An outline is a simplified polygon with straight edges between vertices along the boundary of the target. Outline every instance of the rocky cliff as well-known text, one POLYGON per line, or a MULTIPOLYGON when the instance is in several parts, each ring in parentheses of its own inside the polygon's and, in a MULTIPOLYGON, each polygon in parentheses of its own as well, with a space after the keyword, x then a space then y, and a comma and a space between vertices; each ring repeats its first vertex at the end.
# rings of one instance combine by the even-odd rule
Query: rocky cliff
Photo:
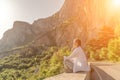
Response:
POLYGON ((65 0, 65 2, 63 6, 60 11, 55 14, 54 15, 44 19, 35 20, 33 24, 25 23, 27 22, 16 21, 14 24, 12 29, 5 32, 3 37, 0 41, 0 52, 3 51, 8 50, 12 48, 24 45, 30 43, 28 42, 32 42, 35 45, 51 45, 64 46, 66 45, 71 46, 72 44, 72 40, 75 38, 80 38, 82 41, 82 46, 84 47, 88 39, 95 37, 97 32, 98 28, 104 25, 105 25, 106 19, 108 17, 104 17, 108 14, 105 14, 106 9, 105 8, 105 4, 103 4, 105 0, 95 1, 97 0, 91 0, 93 1, 87 0, 65 0))
POLYGON ((33 39, 35 34, 33 34, 31 27, 32 26, 28 23, 24 22, 16 21, 14 24, 13 28, 5 32, 3 37, 0 41, 0 51, 2 51, 10 49, 14 47, 20 46, 26 44, 24 43, 29 43, 27 42, 31 41, 32 37, 33 39))

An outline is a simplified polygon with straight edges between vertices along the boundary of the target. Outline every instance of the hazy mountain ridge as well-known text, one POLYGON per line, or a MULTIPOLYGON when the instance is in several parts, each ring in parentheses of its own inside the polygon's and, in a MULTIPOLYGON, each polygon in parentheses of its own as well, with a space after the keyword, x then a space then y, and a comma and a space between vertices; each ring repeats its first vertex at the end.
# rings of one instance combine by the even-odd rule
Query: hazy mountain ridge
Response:
POLYGON ((31 42, 35 39, 41 35, 42 35, 49 31, 53 26, 54 25, 56 24, 54 17, 52 19, 51 17, 46 19, 40 19, 33 22, 35 23, 31 24, 30 24, 26 22, 18 21, 14 22, 13 28, 5 32, 3 37, 0 41, 0 52, 3 51, 5 51, 11 49, 15 47, 21 46, 29 43, 30 42, 31 42))
POLYGON ((27 44, 28 43, 32 41, 36 42, 33 44, 36 45, 53 45, 62 46, 67 45, 71 46, 72 42, 73 39, 77 37, 81 39, 82 41, 82 46, 84 47, 87 40, 96 36, 97 31, 99 27, 103 26, 106 19, 104 12, 106 11, 99 6, 103 6, 104 8, 104 4, 102 4, 103 1, 96 2, 96 0, 93 0, 92 4, 91 2, 87 0, 83 1, 79 0, 65 0, 65 2, 63 6, 60 11, 55 14, 54 15, 47 18, 41 19, 36 20, 31 24, 24 22, 18 21, 14 23, 13 28, 13 29, 6 31, 3 37, 0 41, 0 52, 3 51, 8 50, 12 48, 27 44), (100 5, 95 5, 98 4, 100 5))

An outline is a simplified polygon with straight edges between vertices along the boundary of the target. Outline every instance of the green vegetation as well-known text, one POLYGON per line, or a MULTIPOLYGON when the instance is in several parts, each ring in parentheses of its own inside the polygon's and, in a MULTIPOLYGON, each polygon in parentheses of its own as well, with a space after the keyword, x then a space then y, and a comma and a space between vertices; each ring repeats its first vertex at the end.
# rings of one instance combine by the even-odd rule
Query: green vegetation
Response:
POLYGON ((38 47, 27 47, 20 51, 20 53, 17 53, 4 58, 0 60, 0 80, 42 80, 47 77, 55 75, 63 72, 64 71, 63 68, 63 56, 65 55, 69 55, 70 51, 68 48, 49 47, 47 48, 40 46, 38 47))
POLYGON ((119 62, 120 60, 120 36, 116 36, 118 37, 115 36, 119 34, 118 33, 116 34, 113 28, 109 27, 104 27, 106 26, 102 27, 99 33, 98 32, 98 37, 97 39, 93 39, 88 42, 86 50, 88 54, 88 56, 90 60, 99 61, 106 61, 119 62))
POLYGON ((63 68, 64 70, 63 65, 63 56, 66 56, 70 54, 70 50, 67 48, 62 48, 57 51, 54 51, 57 49, 51 48, 50 51, 49 51, 45 53, 47 55, 43 58, 42 59, 40 67, 41 71, 40 72, 41 78, 49 77, 60 73, 63 73, 64 72, 63 68))

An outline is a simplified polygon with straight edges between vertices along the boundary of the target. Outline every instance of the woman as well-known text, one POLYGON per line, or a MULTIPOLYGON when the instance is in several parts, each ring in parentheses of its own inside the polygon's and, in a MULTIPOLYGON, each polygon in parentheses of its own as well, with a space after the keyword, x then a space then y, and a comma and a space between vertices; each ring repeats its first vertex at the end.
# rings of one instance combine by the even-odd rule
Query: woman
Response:
POLYGON ((90 70, 90 66, 89 68, 86 57, 84 52, 81 47, 81 41, 79 39, 75 39, 73 42, 73 46, 71 55, 67 57, 65 55, 64 58, 64 64, 66 72, 75 72, 73 73, 80 71, 89 71, 90 70))

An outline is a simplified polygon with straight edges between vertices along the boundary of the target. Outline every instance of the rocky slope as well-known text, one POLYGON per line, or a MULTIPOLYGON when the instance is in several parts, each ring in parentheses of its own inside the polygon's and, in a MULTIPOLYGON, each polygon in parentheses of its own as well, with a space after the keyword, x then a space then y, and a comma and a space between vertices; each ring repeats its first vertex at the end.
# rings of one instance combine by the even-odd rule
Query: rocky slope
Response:
POLYGON ((17 47, 17 45, 22 45, 30 41, 31 41, 32 37, 33 39, 35 34, 33 34, 31 27, 31 25, 25 22, 16 21, 14 24, 13 29, 11 29, 7 31, 4 33, 4 37, 0 40, 0 51, 7 50, 14 47, 17 47))
POLYGON ((53 16, 43 19, 36 20, 33 24, 29 24, 25 22, 17 21, 14 24, 13 28, 10 30, 6 31, 3 37, 0 41, 0 52, 3 51, 9 50, 9 49, 27 44, 30 42, 33 42, 33 45, 53 45, 62 46, 66 45, 71 46, 72 44, 72 40, 77 37, 78 39, 79 37, 82 41, 82 45, 84 48, 87 41, 88 40, 95 37, 97 32, 99 28, 100 27, 105 25, 105 23, 109 23, 107 21, 106 10, 104 2, 106 0, 95 1, 97 0, 88 1, 90 0, 65 0, 65 2, 63 6, 60 11, 53 15, 53 16))
MULTIPOLYGON (((12 49, 13 48, 21 46, 29 43, 33 41, 34 40, 39 39, 38 37, 43 35, 50 31, 55 25, 56 27, 59 22, 57 19, 57 15, 55 13, 53 16, 45 19, 40 19, 33 22, 35 23, 31 24, 30 24, 26 22, 18 21, 14 22, 13 28, 5 32, 3 37, 0 41, 0 52, 1 52, 12 49)), ((40 40, 44 41, 39 43, 39 44, 42 43, 44 44, 45 42, 45 44, 48 43, 49 39, 48 41, 48 38, 43 39, 45 38, 43 37, 44 38, 40 38, 40 40)))

